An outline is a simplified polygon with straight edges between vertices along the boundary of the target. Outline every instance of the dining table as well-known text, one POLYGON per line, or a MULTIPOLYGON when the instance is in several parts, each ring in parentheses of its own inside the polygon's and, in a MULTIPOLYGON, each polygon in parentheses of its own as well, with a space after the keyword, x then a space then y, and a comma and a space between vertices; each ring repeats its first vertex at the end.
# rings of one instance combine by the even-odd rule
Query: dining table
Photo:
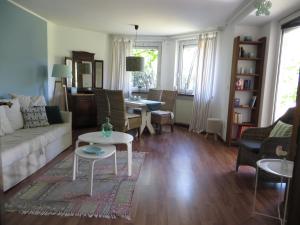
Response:
POLYGON ((127 108, 138 109, 140 109, 141 114, 142 122, 140 129, 140 134, 142 134, 146 127, 152 135, 155 134, 155 130, 151 123, 151 111, 159 110, 161 105, 164 105, 165 103, 160 101, 156 101, 144 99, 127 99, 129 98, 125 99, 125 104, 127 108))

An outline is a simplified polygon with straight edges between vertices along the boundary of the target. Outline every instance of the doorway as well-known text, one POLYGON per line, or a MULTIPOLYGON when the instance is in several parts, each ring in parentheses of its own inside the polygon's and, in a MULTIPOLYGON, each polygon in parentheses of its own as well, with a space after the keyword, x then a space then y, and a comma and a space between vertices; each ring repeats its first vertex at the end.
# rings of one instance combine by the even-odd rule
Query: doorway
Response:
POLYGON ((296 106, 296 99, 297 91, 298 79, 300 64, 300 26, 286 29, 283 30, 281 50, 279 70, 276 93, 275 109, 274 116, 274 120, 276 120, 285 113, 288 108, 296 106))

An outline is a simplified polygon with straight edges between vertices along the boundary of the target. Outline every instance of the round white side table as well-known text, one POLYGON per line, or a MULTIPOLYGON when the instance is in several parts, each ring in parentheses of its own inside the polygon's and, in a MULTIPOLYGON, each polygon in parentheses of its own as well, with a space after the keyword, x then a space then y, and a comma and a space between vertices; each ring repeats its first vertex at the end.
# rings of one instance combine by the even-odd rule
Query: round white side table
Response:
POLYGON ((272 218, 279 219, 281 223, 281 225, 284 225, 286 220, 286 215, 289 191, 291 178, 292 178, 293 170, 294 163, 291 161, 279 159, 262 159, 258 161, 257 162, 256 178, 255 185, 254 199, 253 208, 253 213, 256 214, 272 218), (286 198, 284 206, 284 211, 283 218, 280 217, 280 208, 278 205, 278 217, 273 216, 262 213, 256 211, 255 206, 256 208, 256 199, 258 182, 258 178, 259 170, 262 170, 273 175, 280 177, 282 182, 283 178, 287 179, 286 194, 286 198))
POLYGON ((100 149, 104 151, 102 153, 98 155, 94 154, 90 154, 86 153, 83 150, 88 147, 87 146, 83 146, 78 148, 76 148, 74 156, 73 173, 73 180, 77 179, 76 178, 76 173, 78 173, 78 160, 80 159, 85 160, 90 162, 90 174, 89 178, 90 182, 90 196, 92 196, 93 188, 93 180, 94 166, 95 162, 99 161, 100 160, 105 159, 113 155, 114 155, 114 172, 116 176, 117 174, 117 168, 116 151, 116 147, 113 145, 102 146, 98 145, 93 145, 99 147, 100 149))
POLYGON ((92 132, 84 134, 79 136, 77 141, 76 142, 76 148, 78 148, 80 142, 86 142, 90 144, 111 145, 122 144, 126 144, 127 148, 128 158, 128 176, 131 176, 132 172, 132 146, 133 136, 126 133, 113 131, 111 136, 110 137, 106 137, 102 136, 101 131, 97 131, 99 132, 92 132))

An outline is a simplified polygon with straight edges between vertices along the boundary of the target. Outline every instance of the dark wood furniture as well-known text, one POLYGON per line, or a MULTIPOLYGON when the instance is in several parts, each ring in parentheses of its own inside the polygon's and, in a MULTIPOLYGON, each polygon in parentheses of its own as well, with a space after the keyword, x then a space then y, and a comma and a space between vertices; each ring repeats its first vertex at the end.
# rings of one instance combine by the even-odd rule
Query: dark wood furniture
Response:
POLYGON ((238 133, 245 127, 254 127, 258 126, 258 122, 260 107, 260 100, 261 96, 262 82, 264 70, 264 62, 266 41, 265 37, 261 38, 257 41, 242 41, 239 36, 234 39, 232 63, 230 89, 228 109, 227 128, 227 132, 226 143, 230 145, 235 142, 238 137, 238 133), (245 88, 246 85, 239 90, 237 88, 236 83, 239 78, 241 81, 250 80, 251 85, 247 85, 247 88, 245 88), (241 49, 242 47, 248 50, 249 49, 255 54, 250 56, 247 54, 241 54, 241 49), (243 117, 241 121, 234 121, 234 117, 235 113, 239 113, 243 117), (253 107, 250 104, 250 99, 254 96, 256 96, 256 101, 253 107), (234 104, 235 98, 240 98, 241 104, 238 105, 234 104), (243 69, 246 64, 248 71, 244 71, 243 69))
POLYGON ((105 89, 98 89, 94 90, 96 106, 97 106, 97 127, 100 129, 102 129, 102 124, 106 122, 106 118, 110 116, 110 111, 109 100, 105 89))
POLYGON ((97 112, 95 100, 95 95, 93 94, 84 94, 77 93, 79 94, 69 94, 68 97, 69 104, 70 110, 72 113, 72 123, 73 129, 75 128, 92 127, 96 127, 97 123, 97 112))

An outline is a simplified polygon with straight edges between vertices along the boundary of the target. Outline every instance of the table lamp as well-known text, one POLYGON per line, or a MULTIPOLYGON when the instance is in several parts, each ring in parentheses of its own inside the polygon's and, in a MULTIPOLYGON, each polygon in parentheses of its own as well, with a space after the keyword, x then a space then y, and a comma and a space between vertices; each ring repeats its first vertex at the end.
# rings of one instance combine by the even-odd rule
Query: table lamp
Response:
POLYGON ((64 83, 64 79, 65 79, 72 76, 72 72, 71 67, 66 65, 60 64, 54 64, 53 67, 52 73, 52 77, 56 78, 60 78, 55 81, 55 84, 53 98, 53 104, 55 104, 55 103, 60 106, 62 110, 64 109, 67 111, 69 111, 68 104, 66 88, 66 86, 64 83))

